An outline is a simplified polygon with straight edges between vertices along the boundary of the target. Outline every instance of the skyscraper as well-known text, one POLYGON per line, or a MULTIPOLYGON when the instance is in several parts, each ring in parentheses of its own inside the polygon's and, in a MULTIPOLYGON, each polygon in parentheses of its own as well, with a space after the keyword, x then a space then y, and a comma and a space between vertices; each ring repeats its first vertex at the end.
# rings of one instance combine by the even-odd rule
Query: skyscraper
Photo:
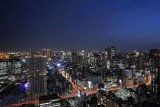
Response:
POLYGON ((84 62, 84 52, 80 52, 78 55, 78 62, 79 64, 83 64, 84 62))
POLYGON ((137 59, 137 69, 141 70, 142 68, 143 70, 143 55, 144 54, 140 53, 137 59))
POLYGON ((73 49, 72 56, 72 62, 74 63, 78 63, 78 50, 76 48, 74 51, 73 49))
POLYGON ((159 96, 160 94, 160 50, 158 49, 151 49, 149 53, 150 61, 150 66, 151 80, 151 88, 153 92, 159 96))
POLYGON ((116 55, 116 47, 115 46, 111 46, 106 49, 108 52, 108 58, 109 60, 113 60, 113 59, 116 55))
POLYGON ((45 95, 47 93, 47 89, 46 72, 45 73, 46 69, 46 57, 39 55, 36 55, 26 58, 26 65, 28 76, 27 75, 27 79, 29 86, 28 84, 27 97, 29 99, 35 99, 39 98, 39 96, 45 95))

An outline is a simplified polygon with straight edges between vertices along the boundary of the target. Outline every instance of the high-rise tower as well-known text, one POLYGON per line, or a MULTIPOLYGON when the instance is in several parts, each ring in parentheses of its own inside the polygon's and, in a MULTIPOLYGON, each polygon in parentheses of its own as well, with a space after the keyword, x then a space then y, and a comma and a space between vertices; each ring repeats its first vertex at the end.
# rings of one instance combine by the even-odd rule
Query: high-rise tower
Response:
POLYGON ((111 46, 107 48, 106 49, 108 54, 108 58, 109 60, 113 60, 113 59, 116 55, 116 47, 115 46, 111 46))
POLYGON ((160 94, 160 50, 158 49, 151 49, 149 53, 150 61, 150 66, 151 80, 151 88, 153 92, 159 96, 160 94))
POLYGON ((46 69, 46 57, 39 55, 36 55, 26 58, 26 66, 28 75, 27 78, 28 83, 27 98, 30 99, 38 99, 39 97, 40 96, 41 96, 47 93, 47 89, 46 72, 45 73, 46 69))

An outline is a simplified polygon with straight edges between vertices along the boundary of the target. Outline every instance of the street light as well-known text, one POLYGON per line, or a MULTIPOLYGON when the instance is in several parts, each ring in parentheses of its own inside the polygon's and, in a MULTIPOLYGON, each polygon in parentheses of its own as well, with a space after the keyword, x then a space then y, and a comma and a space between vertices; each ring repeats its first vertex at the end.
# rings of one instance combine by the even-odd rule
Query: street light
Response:
POLYGON ((123 80, 119 79, 120 86, 122 87, 122 81, 123 80))

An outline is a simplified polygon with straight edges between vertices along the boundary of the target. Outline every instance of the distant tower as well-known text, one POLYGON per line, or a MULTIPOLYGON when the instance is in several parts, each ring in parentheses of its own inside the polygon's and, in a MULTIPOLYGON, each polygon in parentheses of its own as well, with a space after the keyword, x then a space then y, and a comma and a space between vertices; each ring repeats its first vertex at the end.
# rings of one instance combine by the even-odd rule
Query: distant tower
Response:
POLYGON ((47 81, 45 69, 46 69, 46 57, 41 55, 36 55, 26 58, 26 64, 27 70, 28 76, 27 74, 27 79, 29 86, 27 92, 27 98, 30 99, 37 99, 41 96, 47 93, 47 81))
POLYGON ((87 53, 87 62, 90 66, 92 62, 93 53, 92 53, 90 49, 87 53))
POLYGON ((143 69, 143 54, 141 52, 138 57, 137 64, 137 69, 139 69, 139 70, 143 69))
POLYGON ((151 80, 151 85, 152 91, 158 95, 159 97, 160 95, 160 50, 158 49, 151 49, 149 53, 150 61, 150 66, 151 80))
POLYGON ((108 58, 108 48, 106 48, 104 53, 104 57, 107 58, 108 58))
POLYGON ((82 52, 80 52, 78 56, 78 62, 79 64, 83 64, 84 62, 84 53, 82 52))
POLYGON ((113 59, 116 55, 116 50, 115 46, 111 46, 107 48, 108 54, 108 59, 113 60, 113 59))
POLYGON ((72 62, 74 63, 78 63, 78 50, 76 48, 74 51, 73 49, 72 56, 72 62))

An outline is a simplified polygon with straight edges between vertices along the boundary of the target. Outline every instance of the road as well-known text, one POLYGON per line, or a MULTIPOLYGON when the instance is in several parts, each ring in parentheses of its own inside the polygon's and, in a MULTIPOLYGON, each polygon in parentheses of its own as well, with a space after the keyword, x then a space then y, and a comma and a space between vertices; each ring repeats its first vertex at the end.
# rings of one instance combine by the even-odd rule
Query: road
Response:
MULTIPOLYGON (((82 90, 82 92, 88 94, 92 94, 97 93, 97 89, 93 90, 85 91, 83 91, 81 87, 77 86, 77 85, 70 81, 72 84, 73 88, 72 93, 64 96, 60 96, 61 99, 66 99, 72 97, 76 97, 77 96, 77 92, 78 90, 82 90)), ((3 107, 14 107, 21 106, 23 104, 27 104, 36 103, 40 102, 37 100, 28 100, 30 101, 21 102, 23 103, 11 104, 3 107)), ((145 83, 147 86, 151 84, 151 76, 149 75, 147 79, 147 81, 145 81, 145 83)), ((119 88, 123 88, 119 86, 117 87, 116 87, 108 89, 108 91, 115 91, 119 89, 119 88)), ((128 88, 132 88, 137 86, 141 84, 143 83, 140 83, 140 84, 133 85, 131 86, 126 87, 128 88)), ((7 99, 12 99, 11 96, 8 96, 7 99)), ((5 100, 4 102, 6 102, 5 100)))
MULTIPOLYGON (((77 91, 80 90, 84 93, 89 94, 87 95, 91 94, 95 94, 97 91, 97 89, 93 90, 85 91, 84 92, 82 88, 70 81, 73 85, 73 92, 76 92, 76 93, 68 94, 70 95, 60 96, 61 99, 65 99, 70 97, 74 97, 78 95, 77 94, 77 91)), ((151 78, 150 74, 147 78, 147 82, 146 80, 145 83, 147 86, 151 84, 151 78)), ((109 87, 108 91, 115 91, 121 88, 124 88, 120 86, 116 86, 118 87, 110 88, 109 87)), ((144 83, 140 83, 138 84, 129 86, 126 88, 132 88, 137 86, 141 84, 142 84, 144 83)), ((67 78, 66 79, 69 81, 67 78)), ((64 75, 64 77, 65 77, 65 76, 64 75)))

